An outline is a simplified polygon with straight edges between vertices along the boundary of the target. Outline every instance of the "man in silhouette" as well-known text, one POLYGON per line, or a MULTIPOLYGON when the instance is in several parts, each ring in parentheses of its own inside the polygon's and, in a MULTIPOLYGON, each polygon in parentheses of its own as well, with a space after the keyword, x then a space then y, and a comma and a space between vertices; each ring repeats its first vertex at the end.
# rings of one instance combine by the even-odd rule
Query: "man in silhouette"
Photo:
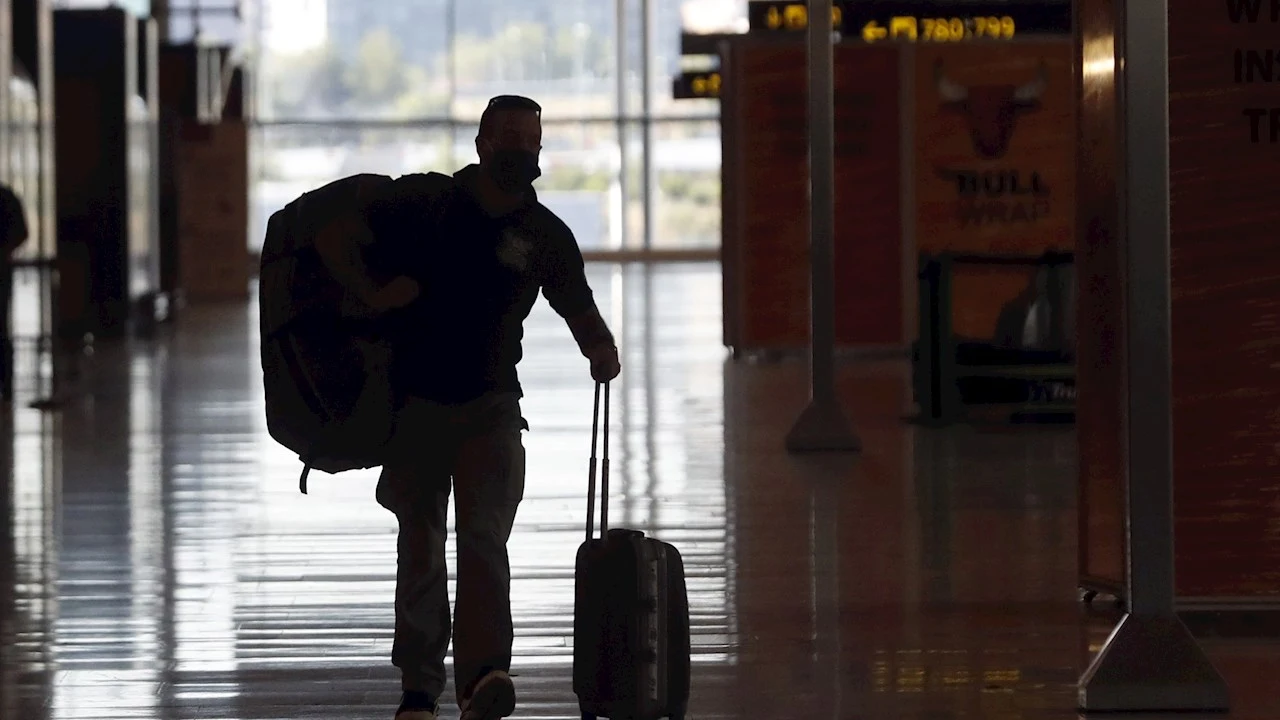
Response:
POLYGON ((0 324, 0 402, 7 403, 12 401, 14 374, 14 352, 12 334, 11 310, 13 291, 14 261, 13 255, 28 239, 29 234, 23 205, 13 190, 6 185, 0 184, 0 324))
POLYGON ((476 144, 480 162, 460 169, 443 189, 423 175, 402 177, 376 193, 364 210, 317 239, 318 247, 333 247, 333 236, 377 238, 377 245, 397 248, 388 282, 379 287, 354 250, 349 252, 344 282, 377 309, 399 308, 390 314, 396 383, 406 395, 389 456, 378 484, 378 501, 399 518, 393 663, 401 670, 403 697, 395 720, 435 720, 446 679, 444 662, 452 631, 457 699, 463 720, 497 720, 514 712, 515 690, 509 674, 513 637, 507 544, 524 490, 525 456, 521 432, 529 429, 520 411, 521 388, 515 368, 522 355, 523 324, 540 292, 568 325, 597 382, 612 380, 620 371, 618 351, 587 284, 581 252, 570 229, 539 201, 531 185, 538 176, 542 132, 539 105, 525 97, 499 96, 483 112, 476 144), (457 599, 451 619, 445 558, 446 516, 452 483, 457 527, 457 599))

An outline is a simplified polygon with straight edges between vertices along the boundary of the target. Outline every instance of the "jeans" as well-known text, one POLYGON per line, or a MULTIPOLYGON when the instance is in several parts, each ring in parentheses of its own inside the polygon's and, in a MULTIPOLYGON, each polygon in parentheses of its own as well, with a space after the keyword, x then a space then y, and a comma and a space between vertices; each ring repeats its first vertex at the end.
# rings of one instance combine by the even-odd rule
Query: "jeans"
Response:
POLYGON ((446 406, 411 397, 400 413, 390 455, 378 483, 377 502, 396 515, 399 525, 393 664, 401 670, 403 689, 441 697, 446 680, 444 663, 452 631, 455 681, 460 708, 471 685, 489 670, 510 670, 513 638, 507 544, 524 491, 525 454, 520 431, 528 429, 515 394, 491 394, 463 406, 446 406), (445 552, 447 507, 452 487, 455 505, 457 549, 457 599, 452 619, 450 613, 445 552))

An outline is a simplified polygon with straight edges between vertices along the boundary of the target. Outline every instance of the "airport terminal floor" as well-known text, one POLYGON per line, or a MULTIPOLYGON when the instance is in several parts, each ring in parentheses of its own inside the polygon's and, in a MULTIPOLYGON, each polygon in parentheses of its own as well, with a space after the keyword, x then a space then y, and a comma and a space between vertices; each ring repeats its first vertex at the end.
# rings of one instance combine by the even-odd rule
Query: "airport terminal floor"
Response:
MULTIPOLYGON (((909 372, 904 360, 866 360, 841 366, 840 389, 867 449, 858 458, 796 458, 782 451, 782 438, 806 399, 804 362, 732 363, 720 343, 720 277, 715 265, 590 267, 602 308, 623 339, 624 373, 615 386, 612 523, 642 529, 679 546, 687 561, 694 630, 693 718, 976 719, 1075 718, 1075 685, 1082 668, 1113 626, 1116 613, 1076 601, 1075 435, 1069 428, 924 430, 903 422, 909 372)), ((399 693, 390 663, 395 524, 372 500, 374 473, 313 477, 309 496, 297 493, 298 463, 265 433, 254 306, 193 307, 157 337, 97 349, 60 414, 29 410, 30 382, 10 413, 0 584, 0 715, 4 720, 391 719, 399 693)), ((522 375, 529 423, 527 492, 511 545, 519 718, 577 718, 570 682, 573 554, 583 538, 592 388, 564 324, 541 302, 527 325, 522 375)), ((1251 629, 1247 641, 1220 630, 1203 643, 1231 686, 1235 719, 1280 718, 1280 696, 1269 688, 1280 672, 1280 645, 1251 629)))

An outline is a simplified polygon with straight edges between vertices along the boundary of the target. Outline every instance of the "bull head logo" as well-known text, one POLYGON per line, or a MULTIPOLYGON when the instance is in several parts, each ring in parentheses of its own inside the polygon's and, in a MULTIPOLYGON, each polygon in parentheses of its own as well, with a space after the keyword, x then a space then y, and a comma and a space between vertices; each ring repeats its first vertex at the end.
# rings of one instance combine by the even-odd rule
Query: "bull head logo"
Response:
POLYGON ((948 78, 943 67, 943 62, 940 58, 935 64, 934 72, 938 93, 945 107, 958 109, 966 119, 973 145, 978 154, 987 159, 1000 158, 1007 152, 1017 116, 1023 112, 1037 109, 1048 80, 1047 66, 1041 63, 1036 79, 1022 85, 986 85, 964 86, 948 78))

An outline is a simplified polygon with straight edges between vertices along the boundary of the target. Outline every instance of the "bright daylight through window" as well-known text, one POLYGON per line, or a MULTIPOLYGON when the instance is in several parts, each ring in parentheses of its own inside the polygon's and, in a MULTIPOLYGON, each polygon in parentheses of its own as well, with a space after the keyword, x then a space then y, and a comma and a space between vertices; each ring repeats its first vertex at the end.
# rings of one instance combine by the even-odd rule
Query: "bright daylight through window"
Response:
POLYGON ((213 41, 235 43, 253 66, 255 124, 250 246, 258 249, 269 214, 303 192, 332 179, 360 172, 399 174, 431 170, 449 171, 474 160, 475 125, 488 97, 514 92, 536 98, 545 109, 544 175, 537 185, 544 201, 573 227, 584 250, 716 249, 720 241, 720 139, 717 100, 673 100, 671 78, 679 76, 681 25, 731 25, 745 17, 746 0, 377 0, 172 0, 169 4, 171 37, 178 42, 197 33, 213 41), (239 19, 224 10, 239 5, 239 19))

